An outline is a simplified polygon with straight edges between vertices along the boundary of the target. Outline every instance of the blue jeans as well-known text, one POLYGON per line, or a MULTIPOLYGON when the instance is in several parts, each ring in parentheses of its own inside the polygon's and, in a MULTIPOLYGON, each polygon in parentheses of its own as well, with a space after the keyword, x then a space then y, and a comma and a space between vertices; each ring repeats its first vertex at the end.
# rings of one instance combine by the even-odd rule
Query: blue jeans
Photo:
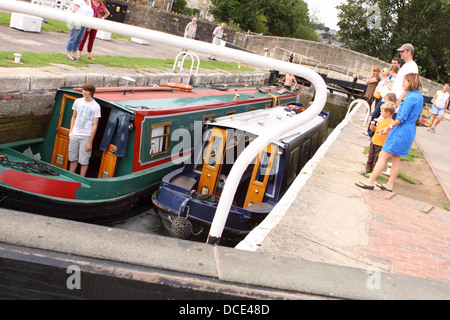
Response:
POLYGON ((116 154, 117 157, 124 157, 126 153, 127 143, 129 131, 128 127, 131 119, 132 115, 116 109, 112 109, 109 116, 108 120, 99 149, 103 151, 107 151, 107 150, 116 128, 118 125, 116 147, 117 147, 116 154))
POLYGON ((373 138, 374 132, 370 130, 370 127, 371 121, 374 121, 374 119, 379 118, 381 114, 381 106, 384 102, 384 99, 377 99, 373 113, 371 115, 371 119, 369 123, 368 130, 367 130, 369 137, 373 138))
POLYGON ((82 28, 78 29, 73 25, 72 24, 69 39, 66 46, 66 51, 69 52, 77 52, 79 45, 83 38, 85 33, 86 29, 85 27, 80 27, 82 28))

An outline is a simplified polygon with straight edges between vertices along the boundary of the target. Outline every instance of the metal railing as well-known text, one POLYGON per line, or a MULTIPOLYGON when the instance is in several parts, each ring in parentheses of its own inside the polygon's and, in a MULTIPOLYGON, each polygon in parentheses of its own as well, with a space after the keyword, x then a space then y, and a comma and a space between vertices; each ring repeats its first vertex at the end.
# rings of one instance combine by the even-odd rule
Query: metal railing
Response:
POLYGON ((70 10, 72 6, 72 1, 70 0, 31 0, 31 3, 37 5, 39 5, 47 7, 59 9, 64 11, 66 10, 70 10))
POLYGON ((187 57, 191 57, 191 62, 190 75, 192 75, 193 70, 195 63, 196 62, 197 62, 195 74, 196 77, 198 74, 200 64, 200 60, 197 54, 184 51, 178 54, 175 60, 174 65, 172 70, 175 71, 175 70, 178 66, 179 68, 180 73, 182 71, 184 66, 184 62, 187 57), (178 59, 182 56, 183 56, 182 60, 178 62, 178 59))
POLYGON ((315 59, 299 54, 290 50, 286 49, 276 46, 275 48, 263 50, 266 52, 265 55, 266 57, 269 52, 273 52, 275 56, 275 58, 279 58, 277 56, 277 50, 279 50, 282 52, 280 53, 281 57, 280 60, 284 61, 288 61, 292 56, 292 63, 296 63, 306 65, 313 65, 314 67, 314 71, 317 72, 317 70, 322 64, 323 63, 319 60, 315 59), (307 62, 312 62, 310 63, 307 62))

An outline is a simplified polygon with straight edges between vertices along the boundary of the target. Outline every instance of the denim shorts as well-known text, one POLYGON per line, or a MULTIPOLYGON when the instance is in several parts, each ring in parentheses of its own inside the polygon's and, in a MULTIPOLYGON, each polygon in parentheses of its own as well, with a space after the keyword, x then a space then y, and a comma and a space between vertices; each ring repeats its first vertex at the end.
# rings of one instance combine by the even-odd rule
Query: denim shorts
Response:
POLYGON ((439 115, 443 115, 444 113, 444 109, 446 108, 440 108, 434 105, 433 105, 431 109, 431 114, 439 115))
POLYGON ((89 136, 71 135, 69 141, 69 146, 68 150, 69 152, 69 156, 68 160, 71 162, 76 161, 78 161, 79 164, 84 165, 88 165, 90 157, 91 157, 92 151, 86 151, 86 146, 88 142, 90 137, 89 136))

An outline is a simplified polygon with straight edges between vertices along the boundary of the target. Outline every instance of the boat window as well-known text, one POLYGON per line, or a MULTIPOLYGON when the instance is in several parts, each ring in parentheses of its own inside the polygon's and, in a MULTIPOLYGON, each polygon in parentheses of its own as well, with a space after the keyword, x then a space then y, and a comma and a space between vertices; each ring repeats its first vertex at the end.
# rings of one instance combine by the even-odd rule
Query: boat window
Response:
POLYGON ((213 142, 212 142, 210 154, 208 160, 207 165, 211 167, 215 167, 216 166, 217 158, 220 153, 221 150, 220 149, 222 142, 222 137, 214 136, 213 137, 213 142))
POLYGON ((199 172, 203 171, 202 170, 203 164, 206 158, 207 149, 208 149, 209 142, 211 138, 212 129, 209 128, 204 131, 203 136, 203 143, 202 147, 201 152, 198 152, 198 153, 195 164, 196 164, 195 170, 199 172))
POLYGON ((295 179, 297 172, 297 167, 299 155, 299 149, 298 147, 292 151, 289 157, 288 179, 288 184, 289 184, 295 179))
POLYGON ((208 122, 206 121, 210 121, 214 119, 215 119, 215 114, 208 114, 210 115, 205 115, 201 118, 203 119, 203 123, 208 122))
POLYGON ((309 153, 310 139, 309 139, 303 143, 302 153, 301 158, 301 163, 300 170, 302 169, 309 159, 310 155, 309 153))
POLYGON ((275 156, 273 165, 272 165, 270 174, 268 182, 266 189, 266 193, 265 193, 267 196, 274 197, 276 188, 276 177, 279 169, 280 161, 280 153, 279 155, 278 150, 277 148, 277 153, 275 156))
POLYGON ((151 130, 151 141, 149 153, 151 158, 167 152, 169 148, 169 139, 170 135, 171 123, 165 123, 154 125, 152 125, 151 130))
POLYGON ((312 153, 315 153, 315 150, 316 152, 319 146, 318 145, 318 133, 317 133, 313 136, 312 141, 312 153))
POLYGON ((230 110, 232 111, 227 111, 226 114, 227 116, 230 115, 236 114, 236 111, 234 110, 230 110))
POLYGON ((259 166, 255 179, 255 181, 257 181, 263 184, 265 176, 269 174, 270 173, 266 171, 269 167, 269 163, 271 155, 271 153, 264 151, 263 151, 261 155, 260 165, 259 166))

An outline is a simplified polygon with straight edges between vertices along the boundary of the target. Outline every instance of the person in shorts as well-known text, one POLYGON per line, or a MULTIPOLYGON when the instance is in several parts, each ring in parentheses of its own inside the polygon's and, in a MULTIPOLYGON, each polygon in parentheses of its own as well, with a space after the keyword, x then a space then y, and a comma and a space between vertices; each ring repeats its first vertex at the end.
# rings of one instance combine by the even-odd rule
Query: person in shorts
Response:
POLYGON ((448 91, 449 87, 449 83, 445 83, 442 90, 438 90, 432 99, 431 118, 430 126, 428 130, 430 132, 435 133, 436 126, 439 124, 443 117, 449 102, 449 93, 448 91))
POLYGON ((81 165, 80 170, 80 175, 85 176, 87 171, 92 151, 92 145, 97 129, 100 116, 101 118, 100 106, 93 98, 96 87, 91 83, 88 82, 83 85, 82 90, 83 98, 76 99, 72 107, 73 113, 71 120, 69 138, 69 153, 70 171, 75 172, 79 164, 81 165))

